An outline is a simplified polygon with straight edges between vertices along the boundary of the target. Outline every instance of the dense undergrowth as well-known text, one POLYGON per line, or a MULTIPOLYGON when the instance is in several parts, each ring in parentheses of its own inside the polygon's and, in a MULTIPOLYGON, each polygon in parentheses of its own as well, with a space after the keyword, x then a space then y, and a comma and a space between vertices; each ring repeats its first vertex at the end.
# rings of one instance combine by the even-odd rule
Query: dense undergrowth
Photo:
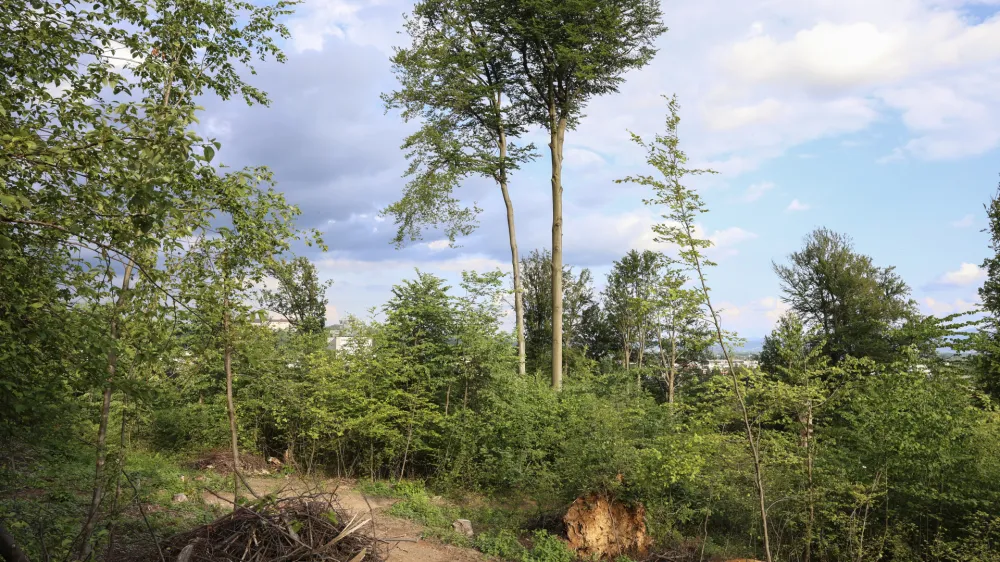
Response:
MULTIPOLYGON (((79 540, 80 521, 86 517, 94 475, 92 452, 75 441, 52 438, 30 443, 9 439, 3 441, 5 454, 0 465, 0 517, 12 533, 23 538, 23 544, 32 560, 63 559, 71 552, 75 542, 79 540)), ((95 536, 98 556, 103 559, 108 554, 136 543, 147 543, 152 535, 161 539, 213 520, 225 511, 220 506, 203 502, 205 490, 220 492, 232 487, 231 479, 212 472, 189 468, 191 457, 153 451, 140 446, 128 451, 120 475, 110 482, 105 501, 107 516, 106 523, 95 536), (181 493, 187 499, 181 503, 173 499, 181 493)), ((121 457, 113 454, 116 465, 121 457)))

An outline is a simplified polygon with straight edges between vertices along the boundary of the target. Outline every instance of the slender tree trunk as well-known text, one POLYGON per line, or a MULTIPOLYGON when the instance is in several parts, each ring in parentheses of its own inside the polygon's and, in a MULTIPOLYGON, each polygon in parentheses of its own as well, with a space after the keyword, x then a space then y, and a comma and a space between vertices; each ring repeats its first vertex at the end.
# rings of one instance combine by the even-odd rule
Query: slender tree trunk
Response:
POLYGON ((516 334, 518 345, 518 372, 521 376, 526 374, 526 349, 524 319, 523 290, 523 282, 521 276, 520 262, 515 230, 514 210, 508 189, 505 160, 507 152, 506 134, 501 130, 500 135, 500 156, 503 167, 500 173, 499 182, 507 213, 507 222, 511 252, 514 289, 514 295, 516 330, 516 334))
POLYGON ((657 316, 656 327, 657 349, 664 380, 666 387, 666 398, 668 403, 673 403, 673 377, 667 362, 662 339, 663 326, 657 316))
POLYGON ((671 329, 671 355, 669 367, 668 403, 673 403, 675 398, 675 387, 677 371, 676 369, 677 351, 676 343, 677 335, 675 331, 671 329))
MULTIPOLYGON (((112 506, 109 513, 116 514, 121 493, 121 477, 125 468, 124 461, 125 463, 126 445, 127 395, 123 397, 122 410, 122 416, 120 430, 120 447, 118 459, 115 489, 112 506)), ((107 553, 106 557, 110 556, 113 549, 115 536, 113 527, 109 525, 107 553)))
POLYGON ((644 360, 645 336, 642 331, 643 329, 641 319, 638 324, 639 331, 637 335, 638 343, 637 374, 636 372, 637 392, 641 392, 642 382, 642 371, 644 360))
MULTIPOLYGON (((738 402, 744 424, 745 434, 752 457, 755 484, 758 494, 759 509, 762 520, 763 545, 767 562, 773 562, 769 539, 769 530, 766 501, 758 439, 754 434, 746 402, 739 387, 739 379, 729 352, 726 348, 719 318, 716 313, 710 299, 709 292, 701 266, 701 259, 696 256, 694 263, 702 291, 713 322, 717 338, 728 367, 733 384, 734 392, 738 402)), ((693 240, 693 235, 690 224, 684 224, 686 235, 689 240, 693 240)), ((696 255, 699 249, 692 244, 689 250, 696 255)))
POLYGON ((810 397, 807 401, 805 432, 806 465, 808 485, 807 498, 809 511, 806 530, 806 545, 804 562, 811 562, 811 550, 813 539, 815 520, 815 504, 813 470, 813 463, 814 465, 812 434, 813 420, 812 401, 810 397))
MULTIPOLYGON (((629 335, 623 335, 623 361, 624 367, 626 371, 630 369, 631 349, 631 341, 628 336, 629 335)), ((627 328, 623 333, 627 334, 627 328)))
POLYGON ((563 157, 563 144, 567 122, 565 118, 557 117, 554 104, 550 109, 550 147, 552 174, 551 178, 553 219, 552 224, 552 379, 552 388, 557 391, 561 391, 563 367, 562 354, 563 338, 563 292, 562 281, 563 259, 563 231, 561 170, 563 157))
POLYGON ((228 297, 224 301, 223 305, 225 309, 223 314, 224 352, 224 367, 226 378, 226 388, 227 408, 230 430, 231 444, 233 463, 234 489, 234 511, 238 504, 241 475, 239 458, 237 420, 235 410, 233 388, 232 353, 232 346, 230 330, 231 324, 228 297))
POLYGON ((95 480, 91 504, 88 511, 88 515, 81 533, 81 541, 77 557, 81 560, 87 559, 91 555, 93 546, 91 541, 104 491, 104 468, 106 460, 106 447, 107 433, 113 389, 112 384, 117 368, 117 345, 119 338, 118 314, 128 292, 132 275, 135 267, 134 262, 130 260, 126 265, 120 293, 111 312, 110 327, 111 343, 107 359, 107 369, 108 375, 103 394, 103 400, 99 423, 98 440, 96 449, 95 480))
POLYGON ((401 481, 404 477, 409 448, 411 442, 412 436, 412 430, 413 428, 411 419, 408 425, 408 429, 406 445, 405 445, 399 477, 397 481, 401 481))
POLYGON ((638 351, 638 360, 637 365, 639 369, 642 369, 644 362, 644 357, 647 335, 645 332, 647 327, 640 319, 639 325, 638 341, 639 346, 638 351))

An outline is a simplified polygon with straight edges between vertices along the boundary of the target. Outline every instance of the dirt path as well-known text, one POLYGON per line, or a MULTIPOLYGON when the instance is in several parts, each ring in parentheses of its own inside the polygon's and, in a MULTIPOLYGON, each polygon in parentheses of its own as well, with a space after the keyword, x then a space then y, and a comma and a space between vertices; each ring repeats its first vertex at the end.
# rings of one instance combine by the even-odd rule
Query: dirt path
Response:
MULTIPOLYGON (((341 507, 351 515, 367 518, 372 517, 376 536, 383 539, 415 538, 417 542, 390 542, 389 562, 463 562, 484 561, 488 559, 477 551, 445 544, 420 538, 425 526, 414 522, 389 515, 386 511, 398 500, 383 498, 367 498, 355 488, 353 482, 345 480, 313 480, 294 476, 287 478, 248 478, 248 483, 257 494, 278 493, 279 497, 312 492, 335 492, 341 507)), ((232 493, 218 492, 222 499, 206 492, 204 498, 208 504, 231 505, 232 493)))

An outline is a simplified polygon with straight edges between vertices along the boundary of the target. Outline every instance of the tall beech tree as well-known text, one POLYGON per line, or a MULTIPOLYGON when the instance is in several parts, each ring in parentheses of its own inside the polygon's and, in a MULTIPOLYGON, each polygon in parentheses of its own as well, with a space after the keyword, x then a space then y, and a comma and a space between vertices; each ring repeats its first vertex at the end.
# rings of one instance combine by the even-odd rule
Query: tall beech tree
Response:
POLYGON ((989 220, 988 232, 990 236, 989 247, 993 254, 985 258, 981 266, 986 272, 987 276, 982 286, 978 290, 983 310, 988 313, 981 321, 981 327, 972 338, 971 344, 977 352, 974 360, 978 381, 981 388, 996 400, 1000 400, 1000 187, 997 194, 984 206, 989 220))
POLYGON ((402 88, 382 97, 388 109, 401 109, 404 120, 422 119, 423 127, 407 138, 403 146, 411 163, 406 175, 412 177, 400 200, 387 207, 382 213, 393 216, 398 227, 395 243, 399 246, 407 239, 418 240, 424 227, 442 227, 453 245, 457 236, 469 234, 476 225, 477 207, 465 207, 453 194, 459 183, 471 175, 491 178, 498 185, 505 205, 513 275, 515 323, 519 355, 519 373, 525 373, 525 349, 523 295, 513 204, 509 190, 510 173, 536 156, 533 145, 519 146, 510 141, 524 132, 526 123, 524 111, 510 102, 511 78, 516 70, 512 53, 503 47, 496 32, 476 17, 468 0, 424 0, 418 3, 404 25, 412 41, 410 48, 397 48, 392 63, 402 88))
POLYGON ((849 236, 819 227, 805 238, 802 250, 789 254, 789 265, 772 264, 782 283, 783 298, 808 326, 815 328, 825 341, 824 351, 835 365, 848 356, 886 362, 892 361, 908 338, 899 329, 907 323, 919 319, 916 303, 909 298, 910 289, 892 267, 878 267, 870 256, 857 253, 849 236))
MULTIPOLYGON (((646 350, 651 339, 656 305, 654 295, 664 264, 663 256, 655 252, 648 250, 641 252, 632 249, 620 260, 614 262, 604 294, 604 304, 610 320, 618 330, 621 339, 623 363, 626 370, 630 369, 632 356, 636 356, 638 369, 642 369, 646 350)), ((641 372, 637 375, 637 385, 641 380, 641 372)))
POLYGON ((705 268, 716 265, 705 257, 704 251, 713 244, 710 240, 698 238, 695 233, 695 219, 708 211, 698 192, 682 183, 685 177, 717 173, 711 170, 687 168, 687 155, 680 148, 678 132, 679 118, 679 106, 676 97, 668 98, 668 113, 665 133, 657 135, 651 143, 632 133, 632 140, 646 151, 648 164, 661 173, 663 180, 647 175, 631 176, 615 181, 619 183, 634 183, 652 188, 655 196, 644 203, 665 208, 664 221, 653 226, 656 241, 676 245, 679 249, 678 261, 694 274, 715 330, 717 342, 727 363, 734 394, 742 416, 747 444, 751 454, 761 522, 764 553, 768 562, 772 560, 759 434, 755 432, 743 389, 729 349, 720 318, 711 301, 705 268))
POLYGON ((657 52, 652 43, 667 29, 661 22, 660 2, 656 0, 474 0, 478 17, 493 33, 503 39, 502 47, 514 53, 515 68, 513 98, 515 107, 524 108, 528 122, 542 127, 548 132, 551 166, 552 214, 552 336, 552 388, 558 391, 562 387, 563 303, 562 277, 563 255, 562 163, 566 131, 577 126, 586 105, 592 98, 616 92, 627 72, 645 66, 657 52))

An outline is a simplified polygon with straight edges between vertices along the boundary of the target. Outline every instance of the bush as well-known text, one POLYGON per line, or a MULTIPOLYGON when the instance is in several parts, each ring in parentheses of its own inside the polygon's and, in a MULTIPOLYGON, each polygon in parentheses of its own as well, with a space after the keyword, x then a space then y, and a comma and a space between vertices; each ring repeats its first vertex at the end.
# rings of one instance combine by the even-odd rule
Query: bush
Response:
POLYGON ((518 540, 517 535, 508 529, 503 529, 495 533, 485 532, 479 534, 475 540, 475 547, 486 554, 506 560, 523 560, 527 554, 527 550, 518 540))
POLYGON ((458 516, 454 509, 437 505, 432 502, 422 484, 411 484, 405 486, 401 483, 396 486, 395 492, 397 496, 404 498, 392 505, 389 511, 392 515, 416 521, 432 528, 450 528, 452 521, 458 516))
POLYGON ((183 451, 195 449, 208 449, 228 445, 229 436, 224 405, 209 403, 194 403, 158 410, 153 413, 150 431, 150 441, 155 448, 167 451, 183 451))
POLYGON ((521 560, 524 562, 571 562, 576 558, 574 554, 563 541, 543 530, 538 530, 534 532, 532 539, 532 547, 521 560))

